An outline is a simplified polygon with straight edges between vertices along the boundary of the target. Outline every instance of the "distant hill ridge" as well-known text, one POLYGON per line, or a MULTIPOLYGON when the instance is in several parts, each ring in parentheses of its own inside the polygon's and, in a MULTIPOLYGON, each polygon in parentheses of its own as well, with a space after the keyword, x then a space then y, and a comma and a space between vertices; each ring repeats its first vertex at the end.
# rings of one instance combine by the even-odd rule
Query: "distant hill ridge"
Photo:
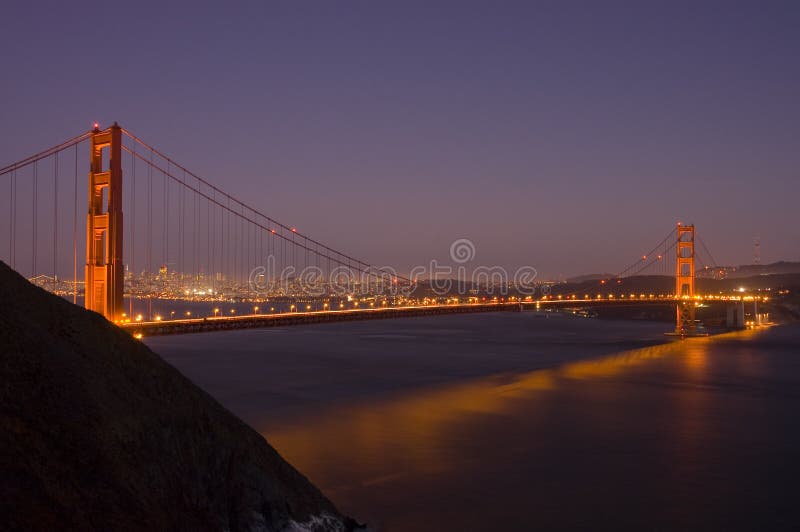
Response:
MULTIPOLYGON (((726 278, 737 278, 748 277, 756 275, 774 275, 800 273, 800 262, 780 261, 769 264, 755 264, 735 266, 719 266, 714 269, 716 270, 724 269, 726 278)), ((582 283, 588 281, 607 279, 615 279, 617 274, 606 273, 602 274, 596 273, 576 276, 566 279, 565 283, 582 283)), ((643 276, 651 276, 647 274, 643 276)))
POLYGON ((733 278, 748 277, 756 275, 776 275, 800 273, 800 262, 779 261, 771 264, 755 264, 735 266, 726 266, 716 268, 718 269, 724 269, 728 278, 733 278))
POLYGON ((10 530, 93 530, 292 531, 353 530, 357 523, 341 514, 324 495, 288 463, 259 435, 145 346, 97 315, 37 288, 0 262, 0 448, 0 528, 10 530))

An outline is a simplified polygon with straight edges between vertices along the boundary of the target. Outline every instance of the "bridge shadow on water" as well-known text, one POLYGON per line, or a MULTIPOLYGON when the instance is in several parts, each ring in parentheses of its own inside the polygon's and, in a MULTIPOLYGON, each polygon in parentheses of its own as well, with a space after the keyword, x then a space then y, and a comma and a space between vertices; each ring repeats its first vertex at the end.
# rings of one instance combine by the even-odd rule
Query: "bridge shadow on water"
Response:
POLYGON ((692 529, 784 528, 800 523, 792 502, 793 486, 799 472, 798 429, 793 421, 799 402, 796 326, 764 331, 749 331, 668 343, 519 374, 504 374, 414 391, 387 399, 331 406, 284 423, 261 427, 270 442, 342 508, 382 530, 510 530, 594 527, 692 529))

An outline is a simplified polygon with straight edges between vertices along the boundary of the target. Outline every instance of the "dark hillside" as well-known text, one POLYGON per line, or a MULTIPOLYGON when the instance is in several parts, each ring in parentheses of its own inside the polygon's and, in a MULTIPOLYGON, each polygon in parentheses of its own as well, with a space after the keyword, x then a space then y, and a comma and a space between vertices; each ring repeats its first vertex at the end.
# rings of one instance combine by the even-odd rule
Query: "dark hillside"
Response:
POLYGON ((353 521, 340 515, 334 506, 260 436, 146 347, 99 316, 41 290, 0 262, 0 517, 0 529, 23 530, 351 530, 353 521))

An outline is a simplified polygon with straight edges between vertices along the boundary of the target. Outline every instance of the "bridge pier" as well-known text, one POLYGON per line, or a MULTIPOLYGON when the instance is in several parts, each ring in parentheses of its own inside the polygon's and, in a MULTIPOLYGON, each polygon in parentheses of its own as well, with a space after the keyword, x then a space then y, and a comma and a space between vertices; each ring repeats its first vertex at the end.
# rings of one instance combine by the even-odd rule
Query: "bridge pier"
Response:
POLYGON ((742 301, 727 306, 726 311, 726 327, 734 329, 740 329, 745 327, 744 310, 744 302, 742 301))

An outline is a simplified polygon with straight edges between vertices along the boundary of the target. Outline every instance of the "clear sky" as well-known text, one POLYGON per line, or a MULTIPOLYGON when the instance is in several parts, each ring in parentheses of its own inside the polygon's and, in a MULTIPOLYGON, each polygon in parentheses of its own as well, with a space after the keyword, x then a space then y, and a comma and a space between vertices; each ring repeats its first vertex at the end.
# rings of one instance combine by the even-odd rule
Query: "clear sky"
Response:
POLYGON ((447 256, 451 241, 467 237, 476 243, 478 263, 505 266, 532 265, 545 275, 571 275, 595 271, 617 271, 655 244, 677 221, 694 222, 719 263, 750 263, 754 237, 760 237, 762 262, 800 259, 800 5, 796 2, 355 2, 63 2, 8 1, 0 11, 0 139, 0 166, 88 129, 95 119, 104 126, 115 120, 209 180, 307 234, 376 263, 404 268, 447 256))

